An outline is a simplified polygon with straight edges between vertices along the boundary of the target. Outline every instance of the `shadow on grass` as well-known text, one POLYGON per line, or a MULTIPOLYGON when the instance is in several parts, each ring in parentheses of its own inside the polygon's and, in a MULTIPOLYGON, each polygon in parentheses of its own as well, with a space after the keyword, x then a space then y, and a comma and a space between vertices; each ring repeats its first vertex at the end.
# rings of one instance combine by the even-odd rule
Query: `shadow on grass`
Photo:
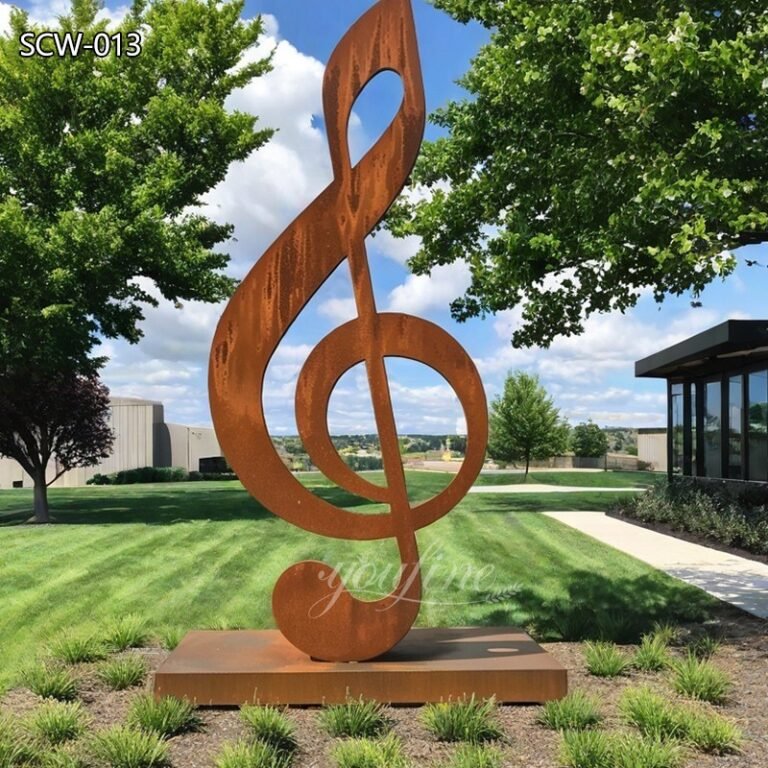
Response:
POLYGON ((616 507, 618 501, 634 498, 636 494, 632 492, 590 492, 586 488, 584 492, 528 494, 479 494, 472 497, 478 513, 540 512, 549 511, 608 511, 616 507))
POLYGON ((543 596, 534 585, 524 585, 517 589, 506 607, 500 607, 484 617, 482 624, 491 626, 514 624, 525 626, 539 641, 569 641, 602 640, 620 643, 637 643, 642 635, 652 630, 655 623, 669 623, 675 625, 705 621, 717 608, 717 603, 702 591, 674 582, 655 574, 635 578, 607 577, 592 572, 579 570, 563 576, 562 583, 566 585, 567 595, 554 599, 543 596))

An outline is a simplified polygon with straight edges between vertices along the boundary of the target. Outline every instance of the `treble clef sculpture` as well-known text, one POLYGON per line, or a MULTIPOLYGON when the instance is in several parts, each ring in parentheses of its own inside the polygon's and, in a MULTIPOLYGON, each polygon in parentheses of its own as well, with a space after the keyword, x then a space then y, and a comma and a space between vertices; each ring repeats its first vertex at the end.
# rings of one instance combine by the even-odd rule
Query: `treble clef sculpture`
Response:
POLYGON ((328 584, 332 567, 313 560, 291 565, 278 579, 273 594, 273 612, 278 626, 290 643, 319 661, 361 661, 377 657, 395 646, 413 625, 420 607, 421 580, 415 531, 438 520, 461 500, 482 468, 487 438, 486 398, 479 375, 470 357, 448 333, 432 323, 410 315, 377 312, 364 241, 400 193, 417 158, 425 125, 425 104, 411 0, 380 0, 351 27, 333 53, 326 69, 323 90, 324 108, 334 179, 273 243, 241 283, 223 313, 214 336, 209 369, 209 388, 212 416, 223 452, 246 489, 271 512, 302 528, 321 535, 348 540, 396 539, 402 564, 399 582, 391 594, 377 601, 363 601, 328 584), (302 309, 344 258, 350 265, 358 316, 328 334, 308 356, 297 381, 296 416, 299 435, 316 466, 332 481, 354 494, 389 505, 389 514, 359 515, 337 507, 311 493, 283 464, 269 436, 262 401, 265 373, 274 351, 302 309), (460 470, 444 490, 426 502, 411 506, 407 493, 384 358, 403 357, 423 363, 442 374, 460 399, 467 423, 466 457, 460 470), (359 363, 366 364, 387 484, 379 487, 352 471, 333 447, 327 424, 328 401, 336 384, 345 372, 359 363), (382 136, 355 166, 351 165, 346 131, 354 102, 368 82, 381 71, 393 71, 402 78, 404 95, 399 111, 382 136), (333 593, 335 602, 326 612, 312 611, 333 593))

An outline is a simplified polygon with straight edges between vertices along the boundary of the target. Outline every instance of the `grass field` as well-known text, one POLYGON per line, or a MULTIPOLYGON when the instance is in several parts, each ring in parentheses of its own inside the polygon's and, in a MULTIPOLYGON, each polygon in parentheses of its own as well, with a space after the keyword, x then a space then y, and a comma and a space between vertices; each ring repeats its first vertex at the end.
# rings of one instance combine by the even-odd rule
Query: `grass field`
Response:
MULTIPOLYGON (((398 562, 394 542, 341 542, 308 534, 275 517, 252 500, 236 481, 55 489, 49 493, 55 525, 37 527, 21 524, 30 516, 30 491, 0 491, 0 682, 10 682, 19 667, 46 639, 63 628, 95 629, 127 611, 143 615, 151 627, 204 627, 214 624, 273 627, 269 601, 273 584, 285 567, 304 559, 323 559, 347 577, 354 592, 369 596, 389 589, 398 562)), ((427 584, 420 625, 495 624, 533 625, 538 637, 579 639, 597 635, 633 635, 656 619, 682 620, 699 617, 716 604, 705 594, 531 510, 594 508, 614 495, 588 492, 519 497, 470 495, 450 514, 418 534, 427 584)), ((381 509, 334 487, 317 474, 301 477, 312 490, 335 504, 363 513, 381 509)), ((447 474, 409 472, 409 488, 414 502, 433 495, 451 479, 447 474)))
POLYGON ((665 479, 665 475, 652 472, 622 471, 593 472, 532 470, 526 479, 524 473, 492 473, 482 474, 477 478, 476 485, 486 485, 539 484, 580 487, 588 488, 593 487, 617 488, 646 487, 665 479))

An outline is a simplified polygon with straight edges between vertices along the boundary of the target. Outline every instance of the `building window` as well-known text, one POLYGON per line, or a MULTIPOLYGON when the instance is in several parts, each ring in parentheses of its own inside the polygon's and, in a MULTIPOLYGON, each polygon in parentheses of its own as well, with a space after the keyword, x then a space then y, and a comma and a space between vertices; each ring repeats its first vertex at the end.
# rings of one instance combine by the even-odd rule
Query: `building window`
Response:
POLYGON ((697 422, 696 399, 696 385, 692 383, 688 385, 689 409, 689 423, 687 427, 689 431, 689 438, 688 443, 690 447, 690 470, 686 473, 694 476, 698 474, 697 469, 697 422))
POLYGON ((768 370, 754 372, 749 375, 748 444, 749 448, 749 480, 756 481, 768 481, 768 370))
POLYGON ((672 471, 676 474, 682 474, 683 470, 684 456, 684 430, 683 384, 673 384, 671 387, 671 416, 672 454, 672 471))
POLYGON ((718 478, 722 476, 722 416, 721 407, 722 403, 721 388, 720 380, 707 382, 704 387, 704 400, 703 405, 704 423, 703 427, 704 467, 706 477, 718 478))
POLYGON ((743 433, 743 375, 731 376, 729 380, 728 421, 728 477, 734 479, 743 479, 742 437, 743 433))

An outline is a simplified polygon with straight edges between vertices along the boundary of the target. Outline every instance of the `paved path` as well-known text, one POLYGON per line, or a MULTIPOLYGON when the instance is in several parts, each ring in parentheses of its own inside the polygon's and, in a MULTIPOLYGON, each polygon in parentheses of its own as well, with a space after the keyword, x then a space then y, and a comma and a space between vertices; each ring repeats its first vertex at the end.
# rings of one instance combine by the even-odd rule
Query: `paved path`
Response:
POLYGON ((688 542, 609 517, 601 512, 547 512, 549 516, 619 550, 647 563, 668 574, 700 588, 712 595, 761 618, 768 618, 768 565, 688 542))
POLYGON ((566 493, 611 492, 636 492, 645 491, 647 488, 639 487, 593 487, 583 486, 581 487, 538 484, 514 484, 512 485, 486 485, 474 486, 470 489, 469 493, 566 493))

